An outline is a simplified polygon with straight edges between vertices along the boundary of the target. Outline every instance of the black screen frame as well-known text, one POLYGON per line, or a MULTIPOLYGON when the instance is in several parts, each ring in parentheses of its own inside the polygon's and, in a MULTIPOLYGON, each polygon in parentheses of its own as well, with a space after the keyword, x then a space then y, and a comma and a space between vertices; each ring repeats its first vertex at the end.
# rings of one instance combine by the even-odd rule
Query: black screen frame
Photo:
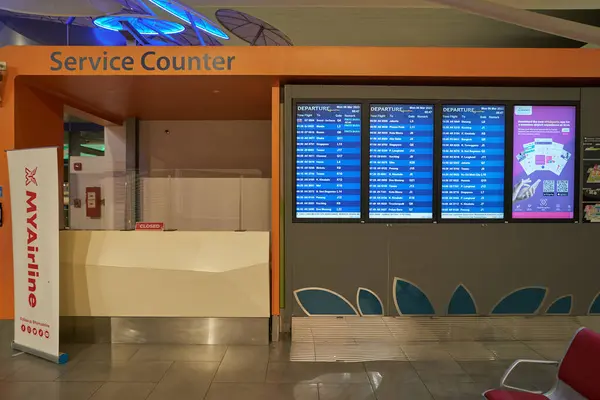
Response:
POLYGON ((573 217, 568 219, 546 218, 513 218, 512 207, 512 196, 507 196, 509 207, 508 222, 513 223, 579 223, 580 219, 581 179, 581 166, 582 162, 581 155, 581 110, 580 101, 569 101, 552 100, 548 101, 512 101, 509 103, 511 111, 510 116, 511 132, 510 141, 511 141, 509 170, 510 168, 510 181, 507 187, 512 190, 513 183, 512 179, 514 171, 513 165, 514 147, 514 138, 515 134, 514 127, 514 110, 516 106, 545 106, 568 107, 575 107, 575 138, 573 159, 575 164, 573 181, 573 189, 574 193, 573 202, 573 217))
POLYGON ((375 224, 379 223, 390 224, 396 223, 401 224, 425 223, 428 224, 435 223, 439 208, 437 196, 437 190, 439 177, 438 173, 437 158, 436 126, 437 122, 436 115, 436 108, 440 100, 427 100, 419 99, 415 100, 405 99, 381 99, 381 100, 369 98, 365 101, 366 129, 364 133, 366 136, 363 140, 364 145, 363 168, 363 184, 366 189, 362 191, 365 195, 363 200, 366 222, 375 224), (433 165, 432 213, 432 218, 371 218, 369 214, 370 192, 370 140, 371 136, 370 127, 371 106, 375 105, 422 106, 431 106, 433 109, 433 153, 432 157, 433 165))
POLYGON ((292 177, 292 223, 364 223, 365 219, 364 200, 364 190, 363 186, 364 178, 364 154, 364 131, 365 127, 364 114, 364 99, 340 98, 342 99, 330 98, 294 98, 292 101, 292 133, 291 137, 292 143, 292 177), (360 171, 360 180, 361 184, 360 193, 360 218, 301 218, 297 217, 297 125, 297 105, 360 105, 360 112, 361 122, 360 133, 361 144, 360 171))
POLYGON ((510 107, 508 101, 502 100, 492 100, 463 99, 459 100, 440 100, 439 105, 439 114, 437 115, 439 127, 438 136, 438 153, 437 151, 439 170, 438 174, 439 184, 437 188, 439 201, 438 205, 439 209, 439 215, 438 222, 443 224, 450 223, 474 223, 478 224, 499 223, 507 223, 508 219, 507 208, 510 203, 510 199, 507 195, 507 185, 510 181, 508 165, 508 150, 512 148, 512 141, 509 142, 509 133, 512 139, 512 130, 508 116, 510 107), (443 106, 491 106, 504 107, 504 170, 504 186, 503 217, 499 218, 442 218, 442 162, 443 106))

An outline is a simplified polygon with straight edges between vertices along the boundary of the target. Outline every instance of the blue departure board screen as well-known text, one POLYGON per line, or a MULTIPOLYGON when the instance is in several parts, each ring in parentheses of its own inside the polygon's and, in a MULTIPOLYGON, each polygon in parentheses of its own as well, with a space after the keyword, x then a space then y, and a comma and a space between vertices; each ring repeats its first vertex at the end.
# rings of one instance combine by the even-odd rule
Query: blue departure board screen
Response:
POLYGON ((361 104, 296 104, 296 155, 295 214, 297 219, 361 219, 361 104))
POLYGON ((369 218, 376 219, 433 219, 434 129, 434 105, 387 104, 370 104, 369 157, 369 218))
POLYGON ((447 105, 442 108, 442 174, 441 219, 504 219, 505 150, 505 106, 477 105, 447 105))

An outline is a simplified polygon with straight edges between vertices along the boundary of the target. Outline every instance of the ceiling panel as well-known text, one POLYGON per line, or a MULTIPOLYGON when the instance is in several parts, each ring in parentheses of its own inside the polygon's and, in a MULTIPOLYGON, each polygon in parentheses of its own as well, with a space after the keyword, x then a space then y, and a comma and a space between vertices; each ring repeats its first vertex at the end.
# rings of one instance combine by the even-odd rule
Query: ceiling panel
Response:
POLYGON ((114 13, 119 11, 123 7, 114 0, 0 0, 0 9, 16 12, 31 14, 38 14, 50 16, 84 16, 97 15, 105 13, 114 13))
MULTIPOLYGON (((321 8, 297 7, 238 7, 237 9, 262 19, 280 29, 291 38, 295 45, 306 46, 407 46, 468 47, 582 47, 582 43, 451 9, 417 8, 393 8, 389 9, 377 8, 341 8, 325 7, 321 8)), ((546 14, 595 25, 600 23, 600 10, 564 10, 562 11, 542 11, 546 14)), ((198 10, 212 17, 218 8, 214 7, 203 7, 198 10)), ((246 45, 241 41, 233 38, 222 42, 226 45, 246 45)))
MULTIPOLYGON (((186 4, 196 7, 293 7, 357 7, 362 8, 366 7, 375 8, 381 7, 388 8, 447 8, 425 0, 187 0, 186 4)), ((526 9, 554 10, 565 9, 594 9, 598 8, 598 0, 493 0, 497 3, 517 8, 526 9)))

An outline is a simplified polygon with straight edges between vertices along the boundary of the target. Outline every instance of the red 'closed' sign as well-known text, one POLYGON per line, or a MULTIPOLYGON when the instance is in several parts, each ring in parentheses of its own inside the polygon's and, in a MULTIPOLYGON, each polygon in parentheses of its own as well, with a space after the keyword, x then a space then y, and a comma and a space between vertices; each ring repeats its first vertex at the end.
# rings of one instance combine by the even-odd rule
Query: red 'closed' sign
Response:
POLYGON ((164 229, 164 223, 162 222, 137 222, 136 225, 135 230, 156 231, 163 231, 164 229))

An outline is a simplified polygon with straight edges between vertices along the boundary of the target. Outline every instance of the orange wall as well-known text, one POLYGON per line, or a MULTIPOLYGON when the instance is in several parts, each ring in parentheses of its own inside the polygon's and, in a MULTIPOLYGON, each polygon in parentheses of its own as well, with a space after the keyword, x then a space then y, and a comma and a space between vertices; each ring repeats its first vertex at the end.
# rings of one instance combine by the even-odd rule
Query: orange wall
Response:
POLYGON ((50 95, 21 84, 17 78, 15 96, 14 144, 14 149, 22 149, 38 147, 58 146, 60 150, 60 169, 62 170, 64 131, 63 104, 59 101, 50 95))
MULTIPOLYGON (((117 47, 113 48, 95 47, 0 47, 0 60, 8 63, 8 82, 2 94, 3 104, 0 108, 0 148, 7 149, 58 145, 62 149, 62 106, 60 98, 66 95, 58 93, 56 98, 21 85, 17 85, 17 96, 13 97, 15 93, 14 79, 18 75, 66 76, 125 75, 200 75, 273 77, 280 81, 295 78, 317 77, 321 79, 329 77, 476 78, 600 78, 600 49, 503 49, 332 47, 232 47, 210 48, 188 47, 117 47), (138 61, 146 51, 156 51, 158 56, 216 56, 235 57, 230 71, 148 71, 141 68, 138 61), (61 51, 64 57, 93 58, 105 56, 133 57, 137 65, 130 71, 92 71, 89 67, 83 71, 51 71, 51 53, 61 51)), ((5 224, 0 230, 0 318, 13 318, 12 250, 7 163, 4 151, 0 158, 0 183, 4 188, 5 224)), ((273 271, 272 278, 273 314, 278 313, 279 279, 279 169, 279 114, 275 102, 276 87, 272 87, 273 122, 272 126, 273 204, 272 220, 273 238, 273 271)), ((240 87, 240 96, 244 96, 244 88, 240 87)))
POLYGON ((452 48, 328 47, 220 47, 210 48, 188 47, 63 47, 22 46, 0 48, 0 60, 5 61, 22 75, 137 75, 261 75, 287 77, 326 76, 444 77, 538 77, 580 77, 585 78, 600 77, 600 50, 594 49, 498 49, 452 48), (200 56, 207 54, 214 56, 235 56, 231 71, 146 71, 139 66, 139 59, 146 51, 156 51, 158 56, 200 56), (56 51, 62 52, 63 56, 86 57, 102 57, 105 51, 108 56, 132 57, 137 61, 132 71, 92 71, 89 67, 84 71, 51 71, 50 55, 56 51))
MULTIPOLYGON (((3 225, 0 229, 0 319, 12 318, 14 310, 13 307, 13 280, 12 257, 12 231, 11 218, 9 204, 10 193, 8 185, 8 175, 6 150, 14 148, 14 83, 13 79, 8 79, 3 93, 0 94, 2 97, 2 104, 0 108, 0 184, 3 188, 3 198, 0 199, 3 205, 3 225)), ((11 68, 10 73, 15 71, 11 68)))
POLYGON ((271 137, 271 169, 272 173, 271 178, 271 243, 271 311, 272 315, 280 315, 280 280, 280 215, 279 211, 280 197, 280 92, 279 85, 273 87, 271 96, 272 106, 271 111, 272 115, 271 124, 272 128, 271 137))
MULTIPOLYGON (((63 105, 53 97, 49 95, 30 88, 20 83, 18 78, 14 83, 11 78, 8 83, 10 92, 14 97, 5 97, 6 101, 0 109, 0 144, 4 150, 52 146, 59 146, 57 165, 60 179, 57 183, 62 191, 62 181, 63 169, 62 165, 64 133, 63 122, 63 105)), ((0 231, 0 319, 12 319, 14 315, 13 294, 12 237, 12 225, 10 217, 10 198, 6 152, 3 150, 0 162, 0 185, 4 187, 4 196, 1 200, 3 204, 4 224, 0 231)), ((62 192, 59 192, 60 205, 63 203, 62 192)))

